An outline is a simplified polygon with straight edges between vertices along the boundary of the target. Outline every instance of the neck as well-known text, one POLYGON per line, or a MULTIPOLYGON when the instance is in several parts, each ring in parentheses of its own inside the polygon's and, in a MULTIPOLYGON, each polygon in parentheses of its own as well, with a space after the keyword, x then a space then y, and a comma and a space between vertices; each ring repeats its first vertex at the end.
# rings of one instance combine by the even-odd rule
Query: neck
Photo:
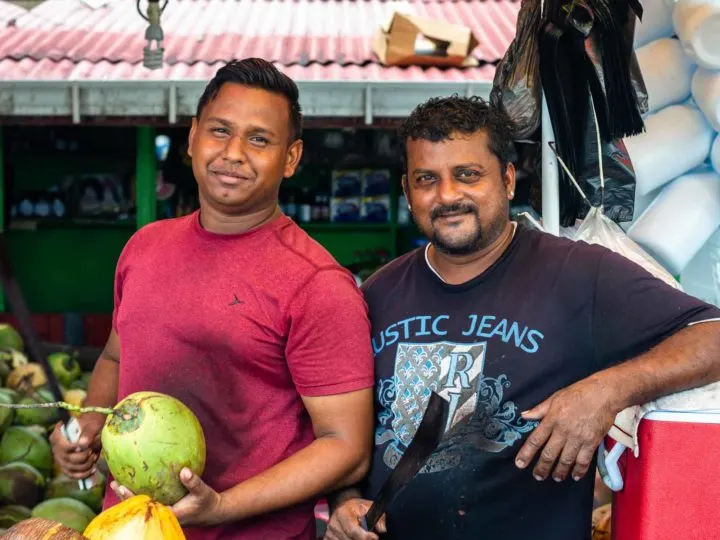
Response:
POLYGON ((240 234, 250 231, 267 223, 275 219, 281 215, 280 207, 276 204, 272 205, 247 214, 227 214, 200 200, 200 223, 203 228, 209 232, 219 234, 240 234))
POLYGON ((489 246, 471 254, 463 255, 452 255, 437 250, 433 244, 429 247, 428 254, 429 260, 435 270, 446 283, 457 285, 467 282, 481 274, 497 261, 506 250, 513 238, 515 226, 512 222, 508 221, 501 233, 489 246))

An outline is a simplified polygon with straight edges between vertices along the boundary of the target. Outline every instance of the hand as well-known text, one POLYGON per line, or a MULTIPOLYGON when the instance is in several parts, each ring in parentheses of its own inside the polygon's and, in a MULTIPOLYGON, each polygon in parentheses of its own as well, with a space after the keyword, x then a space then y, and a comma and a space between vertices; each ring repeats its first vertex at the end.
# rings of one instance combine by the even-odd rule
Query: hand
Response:
POLYGON ((222 514, 221 510, 222 496, 200 479, 201 478, 186 467, 180 472, 180 480, 188 490, 188 494, 171 507, 181 525, 215 525, 222 522, 222 514))
POLYGON ((550 474, 552 467, 557 463, 552 475, 554 480, 559 482, 565 480, 571 470, 573 479, 577 481, 584 477, 588 470, 598 446, 613 424, 616 416, 621 409, 615 404, 612 390, 597 375, 578 382, 557 392, 533 409, 522 413, 524 420, 542 420, 517 454, 516 466, 523 470, 541 450, 533 475, 538 480, 545 480, 550 474))
MULTIPOLYGON (((206 484, 188 468, 183 468, 180 474, 180 480, 188 490, 188 494, 171 507, 181 525, 215 525, 221 522, 221 506, 222 496, 206 484)), ((109 485, 121 502, 135 495, 129 489, 112 481, 109 485)))
POLYGON ((90 413, 81 415, 77 419, 80 425, 81 433, 79 440, 72 444, 66 439, 61 430, 63 423, 57 423, 49 439, 51 444, 53 455, 63 474, 73 479, 84 479, 90 477, 96 470, 96 463, 99 458, 101 446, 100 434, 105 422, 105 416, 101 414, 90 413))
MULTIPOLYGON (((379 540, 378 535, 372 532, 365 531, 360 525, 360 518, 366 514, 373 502, 364 499, 354 498, 344 502, 333 512, 325 535, 323 540, 379 540)), ((376 525, 375 530, 379 533, 387 533, 384 514, 376 525)))

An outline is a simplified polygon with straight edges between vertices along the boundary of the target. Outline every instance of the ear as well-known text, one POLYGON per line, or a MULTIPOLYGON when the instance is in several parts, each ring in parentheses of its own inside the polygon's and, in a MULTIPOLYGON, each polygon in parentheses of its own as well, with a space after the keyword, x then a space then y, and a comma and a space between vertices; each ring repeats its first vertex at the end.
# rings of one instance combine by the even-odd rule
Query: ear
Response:
POLYGON ((193 142, 196 135, 197 126, 197 122, 195 117, 193 117, 191 123, 191 127, 189 132, 188 141, 188 147, 187 152, 188 156, 192 157, 193 142))
POLYGON ((410 206, 410 200, 408 190, 408 179, 407 174, 403 174, 401 178, 401 184, 403 192, 404 195, 407 202, 408 202, 408 206, 410 206))
POLYGON ((516 172, 515 168, 513 164, 509 162, 506 167, 506 170, 503 176, 503 180, 505 187, 505 189, 508 199, 511 200, 514 198, 516 186, 516 172))
POLYGON ((303 151, 303 142, 300 138, 291 143, 288 149, 283 175, 284 178, 288 178, 293 176, 302 157, 303 151))

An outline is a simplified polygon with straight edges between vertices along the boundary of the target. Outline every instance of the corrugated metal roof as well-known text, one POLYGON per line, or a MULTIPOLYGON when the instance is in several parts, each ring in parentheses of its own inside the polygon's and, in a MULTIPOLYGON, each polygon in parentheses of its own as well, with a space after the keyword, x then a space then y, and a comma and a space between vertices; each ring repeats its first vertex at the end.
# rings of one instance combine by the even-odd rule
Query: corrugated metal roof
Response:
POLYGON ((462 70, 385 68, 379 64, 371 49, 371 38, 378 26, 395 10, 411 11, 417 15, 469 26, 481 43, 473 53, 483 63, 493 63, 501 58, 514 35, 519 2, 512 0, 469 0, 449 1, 411 0, 407 2, 370 0, 171 0, 162 16, 166 66, 163 70, 151 71, 141 66, 146 21, 137 14, 134 0, 109 0, 94 8, 81 0, 46 0, 43 4, 16 17, 14 25, 0 30, 0 78, 78 78, 85 79, 146 78, 206 79, 215 72, 219 64, 235 58, 258 56, 273 61, 300 79, 383 79, 398 80, 456 79, 467 80, 492 78, 493 66, 462 70))
POLYGON ((7 25, 16 19, 27 12, 27 10, 23 8, 12 3, 8 2, 4 0, 0 0, 0 28, 7 25))
MULTIPOLYGON (((137 63, 100 61, 96 63, 84 61, 76 63, 68 60, 55 61, 47 59, 36 61, 28 58, 18 61, 8 59, 0 60, 0 80, 127 80, 208 81, 225 62, 165 65, 161 70, 149 70, 137 63)), ((406 68, 394 67, 386 67, 376 64, 343 66, 336 64, 313 64, 302 66, 298 64, 287 66, 276 64, 278 68, 296 80, 315 81, 343 80, 348 81, 401 81, 405 82, 440 81, 476 82, 492 80, 496 66, 489 64, 471 69, 451 69, 410 67, 406 68)))

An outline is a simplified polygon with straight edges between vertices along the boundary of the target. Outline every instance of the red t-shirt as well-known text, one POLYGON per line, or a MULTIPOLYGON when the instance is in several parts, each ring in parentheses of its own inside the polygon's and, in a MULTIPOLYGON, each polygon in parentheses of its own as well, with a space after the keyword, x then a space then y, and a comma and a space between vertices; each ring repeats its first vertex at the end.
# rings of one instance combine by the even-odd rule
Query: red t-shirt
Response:
MULTIPOLYGON (((207 444, 207 464, 202 479, 217 491, 223 491, 271 467, 313 442, 312 426, 300 395, 311 397, 343 393, 373 387, 373 363, 367 307, 350 273, 345 270, 316 242, 284 215, 246 234, 216 235, 201 228, 198 211, 190 216, 155 222, 139 230, 129 241, 119 259, 115 281, 115 309, 112 321, 121 343, 119 399, 138 391, 157 391, 177 397, 195 413, 203 427, 207 444)), ((188 540, 277 539, 314 538, 313 500, 304 504, 268 515, 218 527, 185 529, 188 540)), ((111 490, 107 489, 106 507, 118 502, 111 490)))

